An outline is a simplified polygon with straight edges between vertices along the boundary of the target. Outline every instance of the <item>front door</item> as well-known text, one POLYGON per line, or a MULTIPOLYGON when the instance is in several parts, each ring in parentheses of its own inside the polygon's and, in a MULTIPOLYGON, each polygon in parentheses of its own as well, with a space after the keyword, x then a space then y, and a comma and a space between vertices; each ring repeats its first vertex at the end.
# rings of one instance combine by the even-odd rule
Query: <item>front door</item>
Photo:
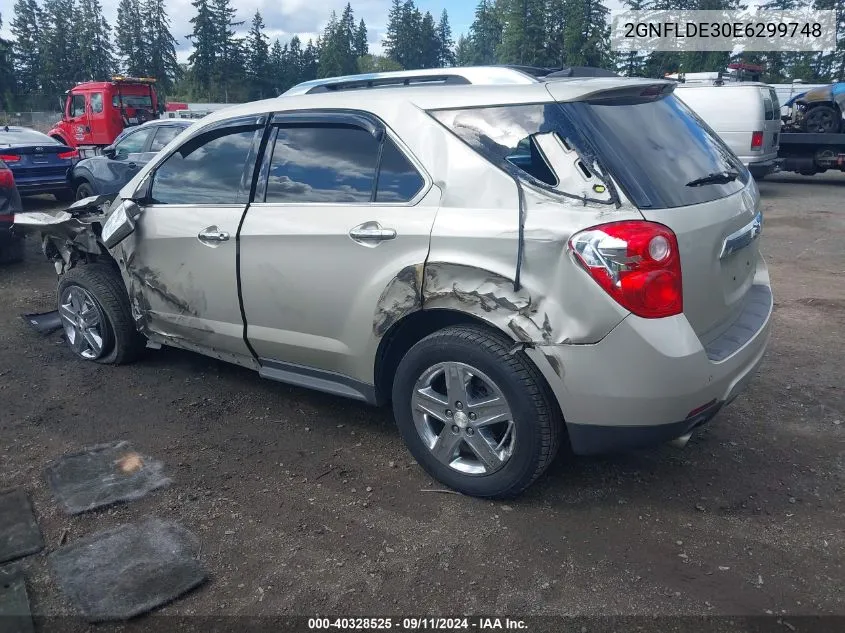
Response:
POLYGON ((72 142, 78 145, 88 145, 92 143, 88 106, 85 93, 74 93, 69 96, 67 106, 67 117, 70 124, 71 135, 73 136, 72 142))
POLYGON ((236 239, 238 227, 247 204, 256 152, 264 127, 264 121, 251 117, 226 122, 186 141, 152 172, 150 186, 135 233, 126 240, 123 250, 133 311, 149 332, 168 344, 193 349, 235 362, 252 362, 243 337, 243 324, 238 297, 236 269, 236 239))
POLYGON ((409 293, 416 289, 429 248, 429 238, 440 196, 407 152, 377 121, 349 113, 300 113, 294 121, 278 118, 267 146, 255 198, 246 215, 240 234, 242 295, 248 340, 265 367, 282 365, 290 371, 303 371, 303 367, 341 374, 372 385, 372 350, 390 322, 379 319, 377 308, 381 300, 390 309, 403 300, 413 305, 414 296, 384 294, 398 274, 406 281, 409 293))

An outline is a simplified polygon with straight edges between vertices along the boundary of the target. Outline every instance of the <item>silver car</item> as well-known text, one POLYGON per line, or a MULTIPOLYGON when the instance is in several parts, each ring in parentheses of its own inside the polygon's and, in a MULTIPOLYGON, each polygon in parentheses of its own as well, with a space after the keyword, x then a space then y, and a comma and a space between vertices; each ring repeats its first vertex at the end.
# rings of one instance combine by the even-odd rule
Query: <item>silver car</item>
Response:
POLYGON ((60 218, 20 217, 20 224, 48 233, 46 248, 59 270, 58 305, 69 346, 83 359, 107 363, 129 362, 146 347, 176 346, 249 367, 262 376, 379 405, 391 402, 399 430, 413 456, 434 478, 466 494, 492 498, 519 494, 549 466, 562 442, 579 454, 622 450, 685 437, 740 393, 761 361, 769 335, 772 295, 766 266, 758 250, 762 222, 757 188, 741 161, 672 94, 674 81, 598 78, 495 86, 433 86, 330 91, 245 104, 214 113, 172 141, 125 186, 106 212, 101 199, 80 200, 60 218))

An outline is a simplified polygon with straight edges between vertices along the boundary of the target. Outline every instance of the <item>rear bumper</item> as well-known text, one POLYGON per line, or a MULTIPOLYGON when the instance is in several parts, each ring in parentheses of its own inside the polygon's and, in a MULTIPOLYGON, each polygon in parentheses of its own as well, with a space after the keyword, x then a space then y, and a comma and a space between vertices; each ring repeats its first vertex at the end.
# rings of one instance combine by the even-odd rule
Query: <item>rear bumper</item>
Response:
POLYGON ((763 261, 747 304, 736 323, 753 325, 753 330, 740 337, 737 329, 732 327, 705 348, 683 315, 653 320, 629 315, 604 340, 592 345, 570 345, 538 346, 526 351, 546 377, 561 407, 574 453, 583 454, 604 453, 640 447, 679 437, 709 420, 744 389, 761 363, 770 333, 772 297, 763 261))
POLYGON ((63 177, 52 177, 47 179, 31 180, 16 181, 16 183, 19 193, 23 195, 29 195, 68 190, 71 188, 67 178, 63 177))
POLYGON ((743 161, 753 176, 757 178, 767 175, 774 172, 778 171, 780 162, 775 155, 774 157, 760 160, 746 160, 744 157, 743 161))

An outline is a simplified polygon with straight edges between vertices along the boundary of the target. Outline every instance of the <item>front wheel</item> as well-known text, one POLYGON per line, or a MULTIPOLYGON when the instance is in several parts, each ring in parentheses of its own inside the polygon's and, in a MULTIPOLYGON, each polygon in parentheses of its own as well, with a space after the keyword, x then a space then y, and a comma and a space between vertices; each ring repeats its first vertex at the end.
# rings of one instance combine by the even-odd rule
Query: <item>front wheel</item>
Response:
POLYGON ((116 270, 106 264, 89 264, 75 266, 63 275, 58 286, 58 309, 67 342, 71 350, 82 359, 101 363, 120 364, 131 362, 140 354, 144 347, 143 339, 134 326, 129 300, 122 279, 116 270))
POLYGON ((81 181, 76 188, 75 195, 75 200, 81 200, 85 198, 94 196, 95 194, 92 187, 89 183, 85 181, 81 181))
POLYGON ((563 426, 559 408, 541 374, 522 351, 511 353, 512 343, 502 336, 477 326, 454 326, 434 333, 416 344, 399 363, 393 386, 393 409, 400 432, 410 451, 428 473, 446 485, 465 494, 481 497, 510 497, 520 493, 545 471, 556 455, 563 426))

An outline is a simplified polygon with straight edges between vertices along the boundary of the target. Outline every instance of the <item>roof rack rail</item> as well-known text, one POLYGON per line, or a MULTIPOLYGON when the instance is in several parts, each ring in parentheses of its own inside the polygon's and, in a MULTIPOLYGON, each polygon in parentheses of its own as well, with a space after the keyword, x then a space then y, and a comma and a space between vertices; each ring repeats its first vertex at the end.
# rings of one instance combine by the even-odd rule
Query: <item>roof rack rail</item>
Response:
POLYGON ((582 66, 572 66, 555 70, 544 76, 543 79, 568 78, 593 77, 619 77, 618 73, 610 70, 598 67, 582 66))
POLYGON ((421 75, 401 77, 383 77, 371 79, 359 79, 324 83, 313 87, 307 90, 306 94, 344 91, 360 89, 388 88, 393 87, 430 85, 466 85, 471 83, 467 78, 458 75, 435 73, 430 75, 421 75))

